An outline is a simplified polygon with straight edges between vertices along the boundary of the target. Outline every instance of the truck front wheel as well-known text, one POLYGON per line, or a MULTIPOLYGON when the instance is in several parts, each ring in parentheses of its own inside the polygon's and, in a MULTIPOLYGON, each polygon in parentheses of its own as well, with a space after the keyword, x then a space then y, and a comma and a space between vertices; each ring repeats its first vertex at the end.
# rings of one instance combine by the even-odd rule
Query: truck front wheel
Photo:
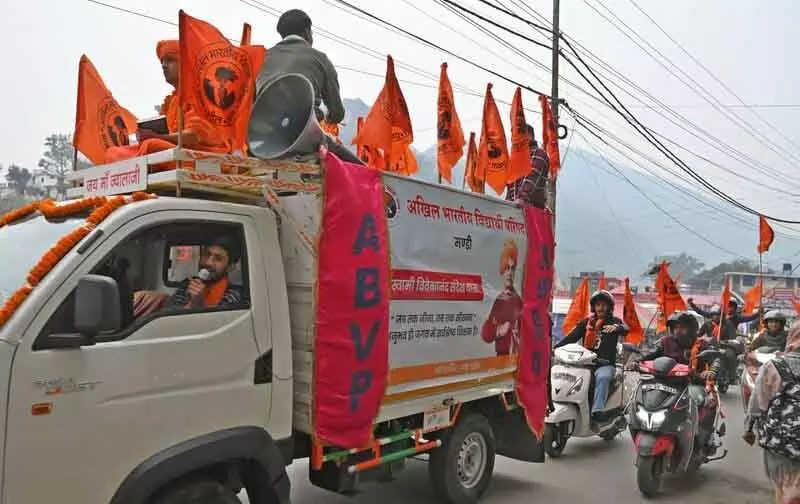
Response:
POLYGON ((242 504, 236 494, 219 482, 211 480, 200 480, 198 481, 189 482, 168 490, 155 500, 153 504, 242 504))
POLYGON ((470 414, 462 419, 452 430, 446 433, 442 439, 442 446, 430 454, 429 473, 432 484, 440 497, 449 504, 472 504, 477 503, 490 484, 494 468, 496 444, 492 429, 487 419, 480 414, 470 414))

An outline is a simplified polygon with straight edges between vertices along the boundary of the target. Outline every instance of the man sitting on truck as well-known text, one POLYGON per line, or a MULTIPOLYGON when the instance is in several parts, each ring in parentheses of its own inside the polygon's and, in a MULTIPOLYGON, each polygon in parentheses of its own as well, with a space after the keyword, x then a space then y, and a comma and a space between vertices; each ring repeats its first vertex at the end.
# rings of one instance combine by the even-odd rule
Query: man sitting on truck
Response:
POLYGON ((236 305, 242 302, 243 296, 240 288, 229 283, 228 273, 241 260, 241 247, 233 238, 225 236, 217 238, 203 248, 199 263, 198 275, 185 281, 185 285, 177 290, 170 298, 167 304, 167 309, 175 309, 212 308, 236 305))
MULTIPOLYGON (((160 114, 165 117, 167 133, 163 134, 142 128, 137 130, 138 145, 113 147, 107 150, 107 163, 175 148, 178 143, 179 129, 180 101, 177 95, 179 76, 179 40, 164 40, 157 43, 156 51, 165 79, 174 89, 172 93, 166 97, 160 108, 160 114)), ((183 128, 180 132, 183 147, 191 149, 223 153, 230 153, 231 147, 219 134, 212 125, 192 111, 190 107, 185 106, 183 112, 183 128)), ((169 164, 165 164, 161 169, 173 169, 169 164)))

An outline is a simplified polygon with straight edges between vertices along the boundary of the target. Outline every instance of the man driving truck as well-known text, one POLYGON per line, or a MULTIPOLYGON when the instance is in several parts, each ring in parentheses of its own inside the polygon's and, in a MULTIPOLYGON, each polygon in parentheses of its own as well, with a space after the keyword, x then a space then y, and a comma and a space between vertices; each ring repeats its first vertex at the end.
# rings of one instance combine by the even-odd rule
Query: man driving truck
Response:
POLYGON ((189 309, 202 307, 211 308, 234 305, 242 301, 242 292, 240 288, 230 284, 228 276, 229 272, 241 259, 241 247, 239 243, 230 237, 225 236, 217 238, 207 245, 203 247, 199 263, 199 270, 196 276, 185 280, 185 285, 177 290, 170 298, 167 304, 168 309, 184 308, 189 309))

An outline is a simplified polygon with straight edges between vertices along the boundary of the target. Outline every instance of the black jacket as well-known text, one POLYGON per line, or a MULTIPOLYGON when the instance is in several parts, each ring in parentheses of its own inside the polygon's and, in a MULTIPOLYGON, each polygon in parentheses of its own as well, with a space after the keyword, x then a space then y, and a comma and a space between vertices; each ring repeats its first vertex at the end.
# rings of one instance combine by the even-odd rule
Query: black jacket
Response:
MULTIPOLYGON (((660 357, 665 356, 671 357, 681 364, 691 365, 691 353, 692 347, 686 347, 681 345, 675 337, 669 335, 660 339, 650 353, 642 354, 639 359, 641 361, 647 361, 654 360, 660 357)), ((705 350, 715 348, 708 339, 702 338, 700 344, 699 351, 701 352, 705 350)), ((721 359, 717 358, 710 362, 711 370, 718 374, 721 367, 721 359)), ((694 371, 700 371, 703 369, 698 369, 694 371)))
MULTIPOLYGON (((599 359, 603 359, 614 365, 616 361, 617 353, 617 345, 620 338, 625 336, 629 332, 629 328, 623 321, 618 318, 613 316, 606 317, 601 327, 597 332, 597 342, 594 348, 588 349, 595 352, 599 359), (603 333, 602 329, 609 325, 615 325, 619 327, 611 333, 603 333)), ((573 343, 577 343, 585 337, 589 320, 595 317, 591 317, 581 321, 575 328, 556 345, 556 348, 573 343)))
MULTIPOLYGON (((720 341, 735 339, 737 334, 737 329, 739 324, 752 322, 760 317, 760 311, 748 316, 742 315, 739 311, 735 314, 730 316, 726 316, 720 332, 720 341)), ((707 311, 700 308, 693 303, 689 303, 690 308, 697 313, 702 316, 709 319, 720 316, 720 311, 707 311)), ((710 334, 712 325, 708 323, 701 328, 700 335, 714 336, 710 334)))

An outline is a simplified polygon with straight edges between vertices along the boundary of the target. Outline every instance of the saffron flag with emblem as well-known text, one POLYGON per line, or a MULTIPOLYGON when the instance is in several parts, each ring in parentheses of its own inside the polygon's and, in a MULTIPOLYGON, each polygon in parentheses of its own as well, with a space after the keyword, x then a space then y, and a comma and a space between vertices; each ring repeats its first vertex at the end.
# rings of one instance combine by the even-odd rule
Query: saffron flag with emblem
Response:
POLYGON ((405 170, 409 170, 408 148, 413 142, 413 130, 407 105, 398 82, 395 72, 394 62, 392 56, 387 56, 387 68, 384 86, 368 114, 361 130, 353 139, 351 143, 355 145, 361 145, 371 149, 377 149, 385 160, 389 171, 399 167, 405 170))
POLYGON ((744 300, 744 306, 743 310, 745 315, 753 315, 760 307, 762 302, 763 292, 763 281, 759 280, 754 287, 745 292, 743 296, 744 300))
POLYGON ((120 106, 106 86, 93 64, 86 55, 81 55, 79 65, 76 116, 73 140, 73 146, 94 164, 103 164, 107 162, 106 152, 109 148, 129 145, 129 135, 137 130, 137 118, 126 109, 120 106))
POLYGON ((636 311, 635 301, 630 289, 629 279, 627 277, 624 282, 623 322, 628 326, 629 330, 625 340, 629 343, 640 345, 643 340, 644 335, 644 331, 636 311))
POLYGON ((507 183, 509 160, 506 137, 501 118, 491 91, 493 85, 489 82, 486 92, 483 111, 482 129, 478 151, 478 170, 485 174, 485 181, 498 195, 503 193, 507 183))
POLYGON ((559 148, 558 143, 558 134, 557 127, 548 98, 544 96, 539 96, 539 99, 542 111, 543 127, 543 146, 548 156, 550 164, 549 167, 549 172, 551 180, 556 180, 561 165, 559 148))
POLYGON ((480 170, 478 166, 478 156, 475 138, 476 136, 474 132, 471 132, 468 147, 465 168, 465 183, 469 186, 471 191, 475 193, 479 193, 483 194, 485 191, 485 173, 480 170))
POLYGON ((527 129, 527 124, 522 103, 521 88, 517 87, 512 101, 510 114, 511 126, 511 149, 509 170, 506 182, 510 183, 529 175, 533 169, 531 161, 531 154, 528 140, 527 129))
POLYGON ((438 110, 437 127, 437 159, 438 171, 441 178, 452 184, 452 169, 464 154, 465 139, 461 124, 455 107, 452 87, 447 72, 447 63, 442 63, 438 92, 438 99, 437 106, 438 110))
POLYGON ((590 310, 590 305, 589 281, 588 277, 584 277, 574 295, 568 312, 563 321, 562 325, 563 335, 568 335, 584 318, 588 317, 590 310))
POLYGON ((189 107, 193 113, 211 125, 225 140, 231 152, 246 152, 247 128, 255 96, 255 80, 266 55, 266 48, 258 45, 235 46, 224 37, 216 27, 204 21, 191 17, 181 10, 179 16, 180 60, 179 96, 183 107, 189 107))
POLYGON ((659 310, 657 330, 660 332, 666 331, 667 327, 667 320, 671 314, 677 311, 685 311, 687 307, 686 303, 678 290, 674 280, 670 276, 666 262, 661 263, 656 279, 655 286, 657 294, 657 302, 659 310))
POLYGON ((758 253, 763 254, 767 252, 772 244, 775 236, 772 228, 766 218, 760 215, 759 220, 759 238, 758 253))

